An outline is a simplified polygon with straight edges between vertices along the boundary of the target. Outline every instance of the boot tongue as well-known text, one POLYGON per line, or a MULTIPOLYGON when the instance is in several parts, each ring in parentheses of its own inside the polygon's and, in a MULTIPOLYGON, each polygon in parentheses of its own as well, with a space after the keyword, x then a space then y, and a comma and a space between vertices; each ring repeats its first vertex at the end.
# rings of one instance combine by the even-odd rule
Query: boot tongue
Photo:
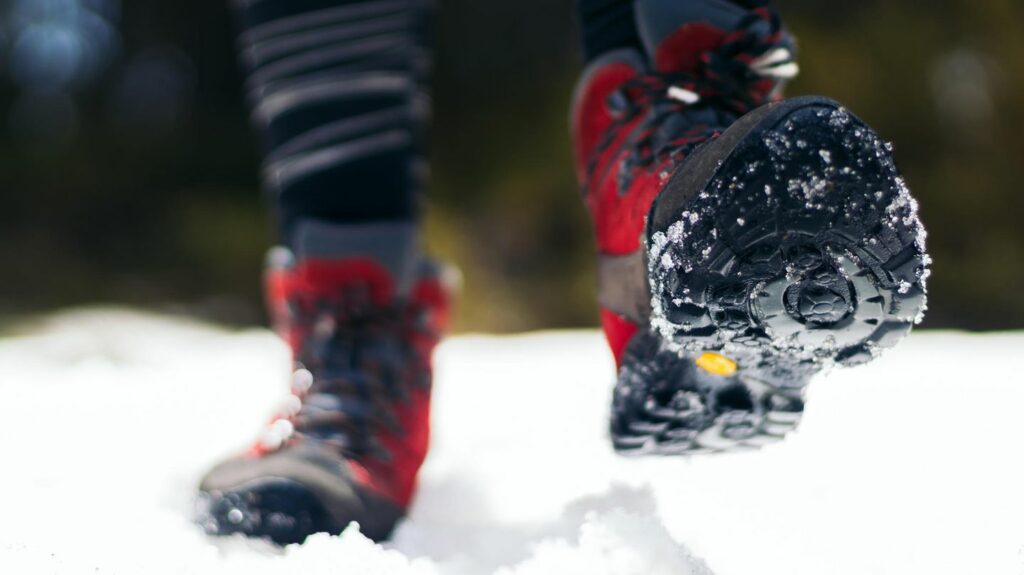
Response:
POLYGON ((373 284, 384 282, 390 284, 388 291, 400 297, 408 296, 416 277, 416 271, 420 262, 417 227, 415 223, 399 222, 388 222, 364 224, 338 224, 314 220, 303 220, 295 226, 292 243, 296 261, 312 283, 345 283, 351 281, 363 281, 373 284))
POLYGON ((647 54, 657 71, 662 73, 677 72, 693 73, 698 71, 702 54, 719 46, 731 31, 736 28, 749 11, 738 3, 722 0, 636 0, 635 9, 638 30, 647 54))

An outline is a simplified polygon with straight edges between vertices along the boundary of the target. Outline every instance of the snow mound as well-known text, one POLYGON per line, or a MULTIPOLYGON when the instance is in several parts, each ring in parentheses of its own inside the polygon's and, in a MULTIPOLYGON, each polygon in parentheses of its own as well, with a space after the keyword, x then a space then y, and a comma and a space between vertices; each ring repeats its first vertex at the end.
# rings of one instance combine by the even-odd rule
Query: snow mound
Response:
POLYGON ((831 373, 812 385, 805 423, 789 440, 759 452, 689 459, 618 459, 610 450, 605 430, 613 367, 600 335, 595 332, 542 333, 513 337, 461 337, 447 341, 438 352, 433 449, 411 517, 385 547, 371 543, 353 527, 340 536, 319 535, 285 550, 240 538, 212 541, 191 524, 192 489, 207 466, 248 443, 281 399, 289 366, 286 348, 263 330, 234 332, 189 321, 120 310, 84 310, 57 315, 0 342, 0 429, 4 434, 0 476, 0 573, 137 573, 508 575, 583 573, 595 575, 954 573, 1024 574, 1024 466, 1019 455, 1024 429, 1024 335, 919 334, 869 367, 831 373))

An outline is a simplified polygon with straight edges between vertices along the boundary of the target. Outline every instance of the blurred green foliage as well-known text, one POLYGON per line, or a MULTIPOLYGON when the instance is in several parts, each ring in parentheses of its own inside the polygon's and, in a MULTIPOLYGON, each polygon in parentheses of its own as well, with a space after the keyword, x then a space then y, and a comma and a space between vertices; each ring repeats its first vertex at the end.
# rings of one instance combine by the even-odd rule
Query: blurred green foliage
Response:
MULTIPOLYGON (((259 282, 262 254, 274 239, 258 188, 258 146, 247 128, 228 10, 221 2, 136 0, 122 4, 120 54, 94 82, 74 88, 74 124, 58 134, 25 129, 25 95, 0 66, 0 315, 99 301, 115 301, 154 307, 173 307, 242 324, 261 320, 259 282), (172 116, 129 114, 119 92, 135 59, 150 54, 170 54, 185 87, 172 116)), ((935 260, 929 325, 971 328, 1024 327, 1024 200, 1018 188, 1024 156, 1024 39, 1019 32, 1024 6, 1018 0, 875 0, 837 4, 807 0, 779 0, 778 5, 801 42, 802 75, 789 94, 822 93, 842 101, 896 144, 898 161, 921 202, 935 260)), ((467 277, 459 324, 462 329, 506 331, 594 324, 592 240, 570 164, 566 109, 579 65, 571 0, 521 0, 514 2, 442 0, 436 33, 435 122, 431 150, 433 182, 426 219, 430 249, 459 263, 467 277)), ((11 40, 0 34, 0 63, 11 40)))

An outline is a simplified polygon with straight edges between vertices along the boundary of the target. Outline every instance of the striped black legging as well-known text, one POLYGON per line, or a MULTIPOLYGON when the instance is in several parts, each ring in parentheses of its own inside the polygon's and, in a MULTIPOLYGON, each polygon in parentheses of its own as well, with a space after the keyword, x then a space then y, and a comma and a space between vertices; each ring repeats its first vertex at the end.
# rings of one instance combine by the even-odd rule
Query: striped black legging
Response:
MULTIPOLYGON (((414 221, 418 216, 426 170, 422 158, 428 110, 430 0, 235 0, 241 28, 238 43, 240 58, 246 72, 246 88, 253 123, 264 144, 263 183, 280 222, 282 241, 288 244, 297 222, 307 219, 343 223, 414 221)), ((611 48, 637 44, 632 13, 632 0, 578 0, 584 52, 589 59, 611 48)))

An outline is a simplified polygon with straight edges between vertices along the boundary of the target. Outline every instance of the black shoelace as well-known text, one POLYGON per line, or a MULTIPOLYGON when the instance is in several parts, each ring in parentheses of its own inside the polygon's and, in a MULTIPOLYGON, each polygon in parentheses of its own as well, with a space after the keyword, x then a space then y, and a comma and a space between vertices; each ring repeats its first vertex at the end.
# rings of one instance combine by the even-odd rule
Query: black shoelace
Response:
POLYGON ((412 385, 427 385, 430 377, 420 368, 416 352, 409 342, 409 329, 417 329, 416 322, 409 322, 404 307, 396 303, 381 307, 372 303, 365 290, 350 289, 336 300, 291 301, 292 320, 307 334, 297 358, 292 388, 293 400, 287 411, 286 423, 272 425, 268 448, 287 439, 316 441, 347 457, 371 456, 386 460, 390 456, 377 440, 382 431, 400 435, 403 430, 394 413, 395 406, 406 400, 412 385))
POLYGON ((766 7, 760 7, 747 14, 718 47, 703 54, 700 67, 696 72, 650 73, 639 76, 625 83, 610 96, 607 104, 616 120, 591 160, 591 176, 596 165, 596 159, 611 144, 620 128, 646 111, 650 115, 636 127, 630 142, 631 152, 620 172, 619 189, 622 194, 629 187, 635 167, 650 168, 666 160, 681 157, 750 110, 764 103, 777 83, 795 76, 797 69, 788 40, 783 32, 778 14, 766 7))

